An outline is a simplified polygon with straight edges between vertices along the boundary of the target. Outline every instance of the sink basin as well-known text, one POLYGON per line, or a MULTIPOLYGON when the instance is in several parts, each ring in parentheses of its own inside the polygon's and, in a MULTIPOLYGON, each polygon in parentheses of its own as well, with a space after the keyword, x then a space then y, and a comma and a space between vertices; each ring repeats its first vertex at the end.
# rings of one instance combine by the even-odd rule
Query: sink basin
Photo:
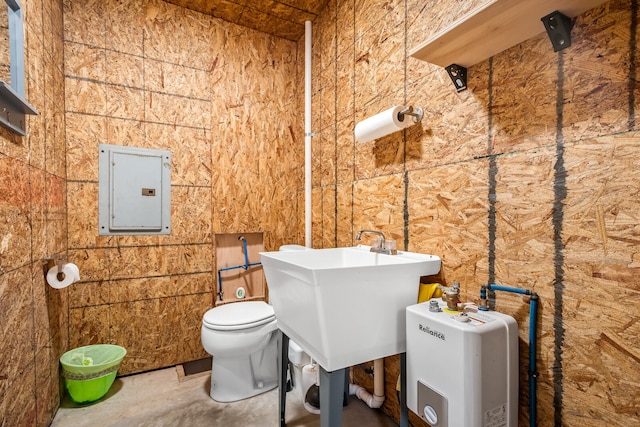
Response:
POLYGON ((441 259, 436 256, 400 251, 395 255, 372 253, 369 246, 361 245, 353 247, 301 251, 261 252, 261 260, 269 289, 270 300, 276 315, 278 327, 328 372, 406 351, 405 324, 405 308, 417 302, 420 276, 436 274, 440 271, 441 259))

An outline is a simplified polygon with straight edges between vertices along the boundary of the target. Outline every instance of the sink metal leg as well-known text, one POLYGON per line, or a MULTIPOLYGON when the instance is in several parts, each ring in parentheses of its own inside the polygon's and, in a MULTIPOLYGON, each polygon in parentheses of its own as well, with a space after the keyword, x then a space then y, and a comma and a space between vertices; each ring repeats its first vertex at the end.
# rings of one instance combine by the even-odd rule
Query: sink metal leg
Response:
POLYGON ((343 402, 343 406, 347 406, 348 404, 349 392, 350 372, 350 368, 348 367, 344 369, 344 387, 343 402))
POLYGON ((278 373, 279 405, 280 427, 286 427, 285 418, 286 401, 287 387, 287 370, 289 361, 288 357, 289 337, 280 331, 279 334, 278 347, 280 358, 280 362, 278 366, 278 373))
POLYGON ((407 389, 406 366, 406 353, 400 353, 400 403, 400 427, 408 427, 408 418, 407 395, 407 389))
POLYGON ((341 369, 331 372, 327 372, 324 368, 320 367, 320 406, 321 410, 320 417, 320 423, 321 427, 338 427, 342 425, 342 411, 344 398, 345 376, 345 369, 341 369))

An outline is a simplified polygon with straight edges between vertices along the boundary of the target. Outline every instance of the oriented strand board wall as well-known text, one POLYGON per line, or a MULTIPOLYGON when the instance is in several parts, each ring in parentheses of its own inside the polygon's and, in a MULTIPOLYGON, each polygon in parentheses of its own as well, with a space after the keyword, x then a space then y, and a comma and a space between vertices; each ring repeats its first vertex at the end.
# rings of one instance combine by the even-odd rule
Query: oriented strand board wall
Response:
POLYGON ((214 307, 217 265, 227 265, 228 260, 216 260, 215 233, 263 233, 265 249, 272 250, 284 243, 298 243, 297 200, 301 186, 302 156, 298 117, 294 114, 296 103, 297 44, 232 24, 158 0, 138 1, 88 1, 64 0, 64 15, 69 241, 70 257, 80 266, 82 281, 69 289, 70 346, 102 342, 122 345, 129 351, 119 373, 140 372, 205 357, 200 338, 201 319, 205 311, 214 307), (168 236, 97 236, 98 150, 99 143, 167 149, 172 152, 172 234, 168 236))
MULTIPOLYGON (((21 0, 25 39, 25 78, 26 98, 38 111, 40 115, 27 117, 25 138, 0 127, 0 337, 0 424, 10 426, 49 426, 60 403, 59 358, 67 349, 68 331, 67 289, 56 290, 46 285, 43 259, 55 255, 67 256, 67 222, 65 214, 66 192, 63 73, 62 2, 57 0, 21 0)), ((0 20, 0 73, 4 81, 10 81, 6 22, 7 8, 5 2, 0 20)))
MULTIPOLYGON (((444 263, 438 281, 460 281, 466 298, 476 299, 481 285, 490 282, 535 290, 540 296, 538 366, 538 426, 565 425, 621 426, 640 425, 639 327, 636 306, 640 303, 638 237, 640 227, 638 183, 638 88, 636 82, 638 5, 632 0, 613 0, 576 18, 572 34, 573 46, 555 54, 541 24, 541 34, 469 69, 469 90, 457 94, 444 70, 407 56, 407 51, 452 20, 461 6, 468 10, 481 2, 396 0, 388 2, 332 0, 314 24, 313 122, 313 246, 320 247, 351 245, 358 229, 375 228, 398 240, 400 248, 440 255, 444 263), (424 107, 425 117, 422 124, 366 144, 354 143, 353 130, 356 122, 398 104, 424 107)), ((527 380, 528 306, 518 297, 497 293, 497 309, 515 317, 520 325, 520 425, 529 425, 527 380)), ((387 393, 384 410, 398 419, 398 408, 394 388, 398 370, 398 357, 385 360, 387 393)), ((355 380, 372 388, 371 380, 358 368, 352 370, 355 380)), ((411 414, 412 425, 426 425, 411 414)))

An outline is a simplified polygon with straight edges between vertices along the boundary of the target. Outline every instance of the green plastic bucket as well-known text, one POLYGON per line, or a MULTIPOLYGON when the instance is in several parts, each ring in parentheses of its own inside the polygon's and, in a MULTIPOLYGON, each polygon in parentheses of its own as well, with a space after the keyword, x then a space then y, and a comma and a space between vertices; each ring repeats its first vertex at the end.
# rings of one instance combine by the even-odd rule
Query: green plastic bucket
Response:
POLYGON ((126 354, 126 349, 117 345, 103 344, 97 344, 77 348, 64 353, 60 359, 62 367, 62 374, 67 389, 72 400, 77 403, 86 403, 95 401, 103 397, 109 390, 115 378, 120 364, 126 354))

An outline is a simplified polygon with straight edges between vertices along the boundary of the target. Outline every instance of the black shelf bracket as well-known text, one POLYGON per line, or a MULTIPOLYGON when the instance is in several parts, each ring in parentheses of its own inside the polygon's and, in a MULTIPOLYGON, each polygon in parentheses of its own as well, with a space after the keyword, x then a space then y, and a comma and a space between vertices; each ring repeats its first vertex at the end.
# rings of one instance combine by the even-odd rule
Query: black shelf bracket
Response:
POLYGON ((557 52, 570 46, 571 46, 571 37, 570 33, 573 25, 572 19, 557 10, 541 18, 549 38, 553 46, 555 52, 557 52))
POLYGON ((457 92, 467 89, 467 68, 456 64, 451 64, 445 68, 455 87, 457 92))

